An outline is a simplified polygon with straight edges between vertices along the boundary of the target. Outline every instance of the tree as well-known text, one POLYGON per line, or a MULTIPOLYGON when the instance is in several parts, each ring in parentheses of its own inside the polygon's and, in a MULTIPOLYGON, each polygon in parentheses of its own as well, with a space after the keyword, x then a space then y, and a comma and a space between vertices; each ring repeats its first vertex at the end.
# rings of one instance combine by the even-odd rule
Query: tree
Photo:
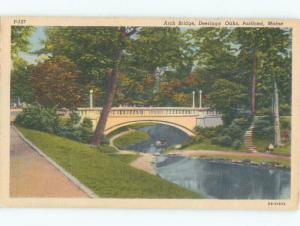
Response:
POLYGON ((30 78, 30 76, 28 72, 28 66, 26 62, 20 63, 22 61, 19 61, 19 63, 15 65, 15 66, 11 73, 11 97, 18 97, 18 103, 19 105, 19 101, 30 103, 34 101, 35 95, 34 91, 31 85, 30 78))
MULTIPOLYGON (((180 56, 182 46, 176 44, 179 39, 180 32, 177 28, 173 29, 122 27, 56 27, 47 29, 48 38, 45 42, 45 47, 41 52, 49 54, 53 56, 65 56, 72 60, 78 67, 82 71, 81 82, 83 88, 93 84, 98 86, 100 90, 104 90, 101 105, 103 105, 103 109, 92 140, 93 145, 99 145, 104 130, 107 117, 114 100, 115 95, 118 88, 117 99, 120 101, 124 93, 128 93, 128 86, 132 86, 126 80, 142 81, 143 87, 139 86, 136 82, 134 88, 129 89, 132 91, 136 89, 142 91, 142 97, 146 99, 137 98, 138 95, 130 96, 130 100, 122 98, 124 101, 134 103, 134 101, 147 103, 153 94, 153 89, 149 88, 153 81, 153 76, 154 72, 157 67, 165 68, 173 66, 172 60, 176 61, 180 56), (150 36, 156 33, 160 35, 150 36), (120 81, 118 75, 122 75, 120 81), (148 46, 149 42, 152 45, 148 46)), ((136 92, 132 92, 128 94, 133 94, 136 92)))
POLYGON ((224 120, 227 123, 234 119, 238 112, 248 107, 249 101, 247 94, 248 80, 243 70, 244 64, 240 64, 237 56, 236 49, 238 46, 233 44, 230 36, 233 31, 233 28, 201 28, 199 29, 190 31, 195 52, 195 57, 196 65, 194 71, 198 78, 199 82, 194 84, 203 91, 204 95, 203 99, 205 106, 209 106, 216 109, 218 112, 222 113, 224 120))
POLYGON ((215 83, 212 88, 214 91, 210 92, 208 96, 208 100, 212 103, 212 107, 216 109, 217 111, 225 113, 223 114, 223 118, 226 125, 230 123, 235 116, 237 112, 237 109, 242 105, 245 100, 246 95, 245 93, 246 87, 240 84, 226 80, 227 79, 218 79, 215 83))
POLYGON ((19 54, 22 52, 27 52, 27 54, 30 50, 30 43, 29 39, 32 34, 36 29, 34 27, 30 26, 12 26, 11 31, 11 55, 13 63, 13 66, 19 63, 24 63, 24 61, 20 56, 19 54))
POLYGON ((119 68, 124 50, 126 49, 126 45, 129 40, 128 40, 131 36, 132 35, 136 33, 136 28, 130 28, 120 27, 118 28, 117 39, 117 44, 114 48, 113 61, 112 69, 110 74, 110 78, 108 86, 108 91, 104 105, 100 115, 100 117, 97 124, 96 129, 92 138, 91 144, 95 146, 99 145, 104 134, 104 131, 109 113, 113 103, 115 92, 116 94, 118 80, 119 68))
POLYGON ((34 94, 31 87, 27 71, 28 64, 20 55, 21 52, 26 53, 30 52, 30 43, 29 39, 35 30, 35 28, 31 26, 12 26, 11 31, 11 57, 12 61, 11 82, 11 97, 17 97, 23 101, 27 102, 31 102, 33 100, 34 94))
POLYGON ((77 69, 75 64, 69 60, 65 58, 61 57, 55 57, 47 60, 36 65, 31 65, 29 68, 30 81, 36 95, 36 101, 43 106, 48 107, 52 107, 56 106, 59 107, 74 108, 79 105, 83 101, 82 96, 82 91, 78 84, 79 84, 78 79, 80 77, 80 73, 77 69))
MULTIPOLYGON (((274 142, 275 146, 281 146, 280 125, 280 102, 282 105, 288 103, 288 106, 290 106, 291 100, 291 29, 281 29, 277 28, 275 29, 269 29, 267 34, 265 34, 267 41, 270 45, 265 48, 261 58, 262 58, 260 67, 258 68, 261 75, 265 75, 259 80, 259 85, 264 92, 264 97, 269 96, 270 101, 272 104, 272 110, 274 125, 274 142)), ((263 99, 268 99, 266 98, 260 98, 263 99)))

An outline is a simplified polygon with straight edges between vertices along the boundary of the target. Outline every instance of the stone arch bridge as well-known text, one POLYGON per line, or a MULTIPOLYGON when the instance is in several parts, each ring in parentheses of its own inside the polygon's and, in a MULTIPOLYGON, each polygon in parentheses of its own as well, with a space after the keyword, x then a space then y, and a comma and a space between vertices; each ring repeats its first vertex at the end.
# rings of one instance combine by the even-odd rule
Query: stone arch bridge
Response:
MULTIPOLYGON (((221 115, 207 108, 174 107, 113 107, 110 112, 107 120, 106 127, 104 132, 106 135, 119 128, 128 125, 141 122, 154 122, 169 125, 177 128, 189 135, 192 136, 194 135, 193 130, 196 126, 203 127, 212 127, 223 124, 222 123, 221 115)), ((95 129, 97 123, 102 110, 102 108, 79 108, 78 110, 81 118, 88 118, 92 120, 93 124, 93 128, 95 129)))

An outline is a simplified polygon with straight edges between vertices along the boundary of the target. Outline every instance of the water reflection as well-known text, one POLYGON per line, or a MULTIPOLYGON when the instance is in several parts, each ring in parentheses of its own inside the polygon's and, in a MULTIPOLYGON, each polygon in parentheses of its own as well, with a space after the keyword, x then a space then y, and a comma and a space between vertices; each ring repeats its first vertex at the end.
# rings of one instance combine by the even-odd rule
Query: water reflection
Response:
POLYGON ((188 139, 188 135, 183 132, 180 130, 171 126, 166 125, 162 125, 158 124, 160 125, 147 126, 139 129, 148 133, 150 137, 148 140, 135 144, 128 146, 128 149, 133 150, 135 150, 141 152, 146 152, 153 153, 162 152, 162 148, 156 146, 156 142, 160 140, 164 140, 164 147, 166 147, 182 143, 188 139))
POLYGON ((289 170, 279 169, 267 169, 267 168, 250 165, 241 165, 220 161, 214 162, 210 160, 200 159, 193 159, 181 157, 171 157, 159 156, 157 159, 157 171, 160 176, 165 179, 181 186, 210 198, 223 199, 288 199, 290 196, 290 174, 289 170))
MULTIPOLYGON (((161 155, 156 158, 156 168, 157 172, 162 178, 205 196, 206 198, 225 199, 288 199, 290 196, 290 171, 282 169, 271 169, 250 165, 241 165, 228 162, 216 161, 201 159, 195 159, 183 157, 169 156, 165 156, 161 155)), ((148 140, 129 146, 128 149, 139 151, 139 152, 162 153, 163 150, 155 145, 157 140, 163 140, 169 146, 182 143, 188 139, 188 135, 176 128, 165 125, 156 125, 139 128, 148 133, 150 137, 148 140)))

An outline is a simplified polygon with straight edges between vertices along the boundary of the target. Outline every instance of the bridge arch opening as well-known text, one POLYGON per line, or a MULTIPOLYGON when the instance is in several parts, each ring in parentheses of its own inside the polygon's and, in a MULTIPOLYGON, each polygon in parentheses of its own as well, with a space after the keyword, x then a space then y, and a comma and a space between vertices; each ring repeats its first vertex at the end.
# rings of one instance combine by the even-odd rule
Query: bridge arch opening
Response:
POLYGON ((180 130, 187 134, 189 136, 195 136, 195 133, 191 130, 181 125, 180 125, 173 123, 163 121, 155 120, 144 120, 140 121, 132 121, 118 124, 105 129, 104 134, 107 135, 108 135, 114 131, 122 127, 123 127, 135 124, 149 123, 153 123, 166 125, 171 126, 180 130))

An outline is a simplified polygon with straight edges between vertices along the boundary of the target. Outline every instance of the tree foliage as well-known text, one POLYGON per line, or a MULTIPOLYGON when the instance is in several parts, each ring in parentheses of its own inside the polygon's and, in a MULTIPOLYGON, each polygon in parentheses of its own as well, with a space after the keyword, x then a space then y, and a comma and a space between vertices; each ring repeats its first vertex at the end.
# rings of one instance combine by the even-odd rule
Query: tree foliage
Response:
MULTIPOLYGON (((272 102, 275 81, 278 85, 280 111, 290 115, 291 85, 291 30, 287 28, 219 28, 212 27, 193 29, 184 29, 176 27, 46 27, 46 33, 47 37, 40 53, 49 55, 49 59, 30 69, 31 80, 39 102, 43 102, 46 106, 57 104, 68 107, 78 106, 83 103, 83 97, 90 89, 94 90, 96 105, 103 106, 107 114, 111 106, 125 105, 164 106, 191 106, 191 91, 203 90, 203 105, 213 108, 222 113, 228 126, 234 118, 242 113, 249 113, 264 114, 272 109, 272 102)), ((28 36, 24 35, 13 48, 13 53, 28 50, 28 36)), ((11 38, 17 40, 17 29, 11 38)), ((24 89, 29 89, 28 83, 24 82, 24 89)), ((25 34, 29 34, 30 29, 22 31, 25 34)))
POLYGON ((27 69, 28 63, 19 55, 22 53, 28 53, 31 51, 30 46, 31 48, 29 39, 30 37, 36 29, 30 26, 11 26, 11 58, 12 62, 11 81, 11 97, 17 97, 21 98, 21 101, 29 102, 33 101, 34 93, 30 84, 28 73, 28 67, 27 69))
POLYGON ((65 58, 61 57, 50 59, 35 65, 30 66, 29 71, 31 84, 34 90, 36 95, 35 97, 37 102, 46 107, 53 107, 55 106, 60 107, 75 108, 82 103, 83 97, 81 89, 79 85, 80 82, 79 79, 81 73, 77 70, 75 64, 69 60, 65 58))

